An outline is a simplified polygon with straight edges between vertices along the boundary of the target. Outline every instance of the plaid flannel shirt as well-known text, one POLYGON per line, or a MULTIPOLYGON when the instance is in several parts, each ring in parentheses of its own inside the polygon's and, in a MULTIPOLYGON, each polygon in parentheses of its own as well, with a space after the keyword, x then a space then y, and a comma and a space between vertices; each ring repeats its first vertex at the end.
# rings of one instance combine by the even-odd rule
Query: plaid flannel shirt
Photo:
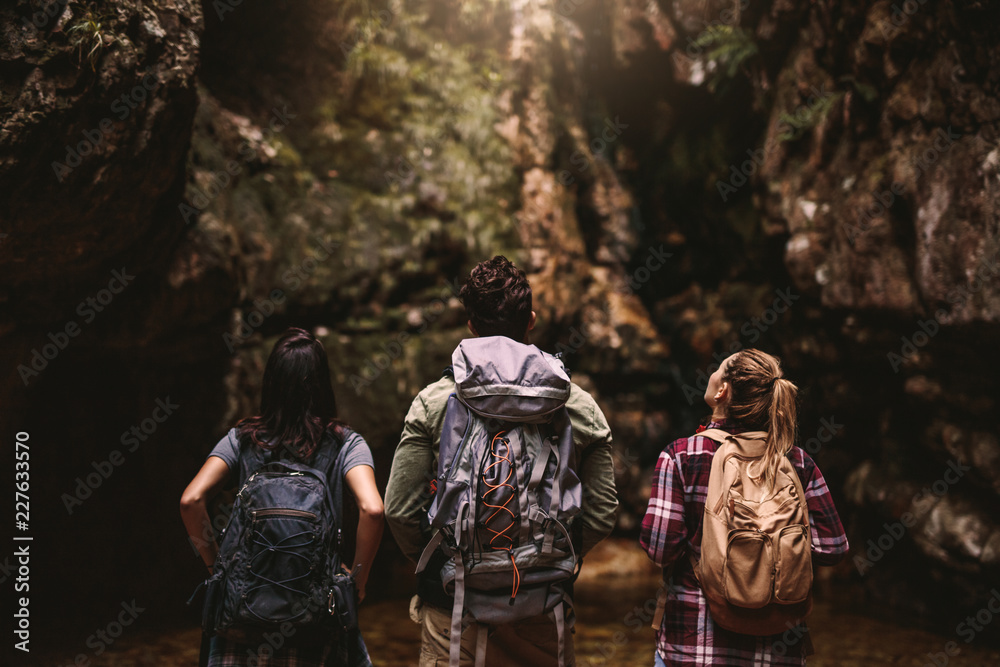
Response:
MULTIPOLYGON (((697 435, 672 442, 662 453, 656 465, 649 504, 642 523, 640 541, 652 560, 662 567, 674 567, 666 586, 668 594, 662 622, 656 634, 657 651, 667 665, 785 666, 803 665, 812 648, 807 628, 802 625, 772 636, 756 636, 733 633, 715 625, 710 616, 706 599, 694 574, 688 553, 700 558, 701 527, 713 455, 719 446, 714 440, 697 435)), ((802 482, 809 511, 813 565, 833 565, 840 561, 848 549, 848 542, 828 488, 820 470, 806 452, 795 446, 788 455, 802 482)), ((735 434, 741 431, 721 421, 698 429, 719 428, 735 434)))

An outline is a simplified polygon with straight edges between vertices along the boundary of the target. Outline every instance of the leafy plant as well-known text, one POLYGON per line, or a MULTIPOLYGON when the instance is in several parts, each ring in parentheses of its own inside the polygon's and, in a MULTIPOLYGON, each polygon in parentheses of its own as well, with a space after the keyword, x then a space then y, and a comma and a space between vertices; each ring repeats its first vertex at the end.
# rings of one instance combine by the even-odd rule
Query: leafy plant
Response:
POLYGON ((708 83, 711 91, 724 79, 729 79, 734 77, 748 60, 758 53, 758 46, 753 40, 749 32, 737 26, 718 24, 709 26, 695 39, 694 44, 702 49, 709 49, 702 56, 705 61, 714 65, 713 79, 708 83))
POLYGON ((853 75, 844 75, 839 78, 839 81, 851 84, 867 103, 871 104, 877 100, 879 96, 878 89, 873 85, 859 81, 853 75))
POLYGON ((792 113, 782 112, 779 118, 779 125, 784 126, 784 130, 777 136, 780 141, 793 141, 799 139, 808 130, 819 124, 826 116, 835 103, 843 97, 844 93, 840 91, 823 94, 807 105, 801 105, 792 113))
POLYGON ((96 63, 100 55, 101 50, 106 46, 121 40, 110 33, 107 24, 107 18, 97 13, 92 4, 87 10, 86 14, 68 28, 68 32, 72 37, 72 42, 80 51, 80 57, 82 61, 84 51, 88 52, 86 56, 91 65, 92 70, 96 71, 96 63))

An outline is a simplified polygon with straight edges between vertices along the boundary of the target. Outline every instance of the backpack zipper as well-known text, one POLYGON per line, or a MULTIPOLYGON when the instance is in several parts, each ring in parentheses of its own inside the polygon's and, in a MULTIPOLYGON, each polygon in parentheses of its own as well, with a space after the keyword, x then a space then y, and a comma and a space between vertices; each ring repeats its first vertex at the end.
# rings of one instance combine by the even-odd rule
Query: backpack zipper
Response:
MULTIPOLYGON (((269 474, 275 474, 258 470, 250 475, 237 493, 237 498, 242 499, 243 493, 247 487, 258 475, 265 476, 269 474)), ((300 472, 291 472, 287 473, 278 473, 288 476, 304 476, 304 473, 300 472)))
MULTIPOLYGON (((448 477, 450 477, 455 466, 463 452, 468 441, 473 422, 472 416, 470 411, 469 420, 462 438, 456 451, 452 459, 451 464, 448 470, 448 477)), ((448 478, 444 478, 443 481, 448 478)))
POLYGON ((250 511, 253 519, 260 517, 275 516, 287 516, 315 519, 317 514, 308 511, 286 508, 268 508, 250 511))
POLYGON ((737 506, 741 507, 750 515, 755 518, 760 518, 758 512, 756 511, 748 505, 742 502, 736 501, 730 497, 731 518, 735 513, 735 507, 737 506))

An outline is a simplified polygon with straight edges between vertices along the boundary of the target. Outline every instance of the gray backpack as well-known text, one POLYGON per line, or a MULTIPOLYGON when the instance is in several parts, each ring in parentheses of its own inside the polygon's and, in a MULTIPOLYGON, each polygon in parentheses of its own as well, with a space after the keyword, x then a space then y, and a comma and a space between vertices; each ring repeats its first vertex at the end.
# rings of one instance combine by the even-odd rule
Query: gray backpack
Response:
POLYGON ((579 563, 568 528, 581 506, 582 488, 576 472, 576 456, 569 417, 565 405, 570 393, 570 379, 560 360, 535 348, 502 336, 464 339, 452 355, 456 392, 449 397, 441 435, 436 493, 427 514, 433 536, 418 562, 417 573, 422 572, 435 552, 442 549, 448 558, 440 573, 446 592, 454 596, 449 665, 458 667, 463 614, 467 613, 479 626, 476 665, 484 665, 488 627, 515 622, 543 614, 553 614, 559 640, 559 666, 565 665, 565 612, 571 604, 571 586, 579 563))

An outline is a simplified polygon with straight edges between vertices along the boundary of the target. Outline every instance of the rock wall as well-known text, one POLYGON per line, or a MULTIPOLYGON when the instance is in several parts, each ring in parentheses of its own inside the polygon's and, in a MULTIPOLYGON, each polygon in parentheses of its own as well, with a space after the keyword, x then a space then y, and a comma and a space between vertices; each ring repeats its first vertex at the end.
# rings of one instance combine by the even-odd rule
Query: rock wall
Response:
POLYGON ((975 3, 921 4, 909 15, 886 3, 560 2, 252 3, 109 2, 97 7, 23 1, 4 11, 2 148, 1 339, 10 374, 1 391, 11 424, 61 453, 40 475, 39 509, 48 537, 84 545, 76 568, 56 570, 48 596, 76 587, 80 568, 119 573, 103 595, 112 603, 140 589, 170 614, 181 608, 174 584, 147 581, 150 566, 195 582, 199 566, 185 545, 175 500, 217 436, 254 409, 264 360, 276 335, 292 324, 316 330, 329 350, 341 411, 375 448, 382 483, 411 396, 440 373, 465 329, 456 283, 481 258, 506 253, 530 272, 540 323, 535 341, 545 349, 563 351, 577 381, 597 395, 615 430, 622 533, 632 535, 645 506, 652 463, 669 439, 689 434, 704 414, 700 396, 712 365, 740 347, 758 346, 781 355, 788 375, 803 388, 800 440, 821 464, 847 524, 857 559, 824 576, 863 585, 872 598, 927 614, 970 604, 981 578, 997 574, 1000 456, 995 415, 998 317, 996 171, 993 10, 975 3), (909 512, 914 522, 887 549, 865 552, 909 512), (141 427, 164 398, 180 406, 150 433, 141 427), (88 479, 117 448, 125 460, 93 488, 88 479), (125 434, 137 424, 143 437, 133 449, 125 434), (122 551, 120 528, 138 526, 122 551), (133 550, 155 554, 136 564, 133 550))
MULTIPOLYGON (((995 518, 998 463, 995 370, 999 356, 986 342, 995 336, 1000 318, 1000 237, 995 208, 998 104, 991 66, 999 53, 996 37, 984 27, 996 21, 996 8, 976 3, 874 3, 818 3, 807 10, 780 3, 742 15, 730 25, 758 48, 742 65, 753 84, 752 100, 766 120, 761 139, 733 161, 715 183, 720 198, 739 197, 740 176, 745 177, 767 233, 784 239, 784 263, 794 290, 823 317, 802 317, 800 335, 782 350, 794 366, 819 365, 816 385, 827 385, 814 408, 843 417, 844 431, 835 442, 850 453, 841 465, 847 472, 845 490, 855 549, 854 568, 875 596, 928 611, 928 589, 958 604, 974 604, 983 578, 994 578, 1000 563, 1000 532, 995 518)), ((738 52, 720 38, 713 45, 738 52)), ((731 54, 715 59, 720 69, 731 54)))

